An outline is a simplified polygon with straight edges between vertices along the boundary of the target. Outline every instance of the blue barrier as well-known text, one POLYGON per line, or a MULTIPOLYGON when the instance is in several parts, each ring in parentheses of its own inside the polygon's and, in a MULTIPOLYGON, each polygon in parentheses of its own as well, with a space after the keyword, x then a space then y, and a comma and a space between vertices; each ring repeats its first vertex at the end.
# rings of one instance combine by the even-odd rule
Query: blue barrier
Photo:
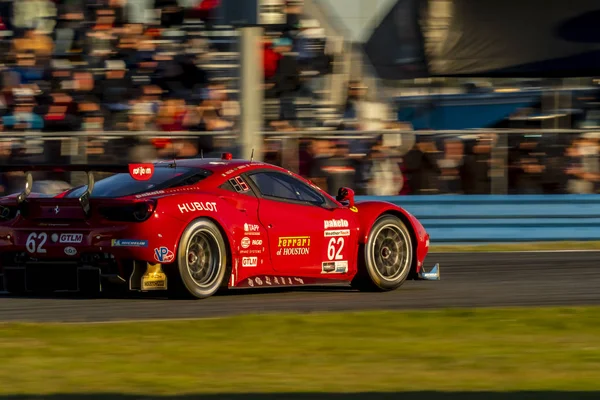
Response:
POLYGON ((401 206, 419 219, 430 234, 432 243, 481 243, 504 242, 565 241, 583 241, 600 240, 600 195, 426 195, 422 196, 357 196, 356 200, 383 200, 401 206))

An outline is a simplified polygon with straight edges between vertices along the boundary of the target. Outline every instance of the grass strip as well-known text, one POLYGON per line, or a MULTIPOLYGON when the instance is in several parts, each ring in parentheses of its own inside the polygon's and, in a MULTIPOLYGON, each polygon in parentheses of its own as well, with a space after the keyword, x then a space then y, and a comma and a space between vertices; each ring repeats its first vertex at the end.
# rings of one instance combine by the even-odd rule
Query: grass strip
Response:
POLYGON ((430 252, 444 253, 459 252, 500 252, 523 251, 565 250, 600 250, 600 241, 561 241, 559 242, 541 242, 519 243, 501 243, 483 244, 461 245, 453 245, 431 244, 430 252))
POLYGON ((188 321, 136 322, 101 324, 0 324, 0 396, 13 395, 82 394, 159 395, 261 393, 252 398, 261 398, 270 393, 339 393, 415 391, 453 391, 575 390, 582 391, 600 390, 600 328, 599 307, 535 308, 426 311, 259 315, 188 321))

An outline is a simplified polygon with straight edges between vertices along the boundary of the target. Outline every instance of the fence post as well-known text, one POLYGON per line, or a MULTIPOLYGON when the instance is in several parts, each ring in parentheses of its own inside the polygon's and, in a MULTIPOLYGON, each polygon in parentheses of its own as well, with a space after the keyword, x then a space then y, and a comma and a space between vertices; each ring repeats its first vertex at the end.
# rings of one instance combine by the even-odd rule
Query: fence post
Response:
POLYGON ((241 53, 241 107, 240 138, 241 158, 249 159, 254 149, 254 159, 261 162, 263 158, 262 150, 263 138, 261 134, 263 119, 263 91, 264 73, 262 67, 262 38, 263 28, 259 27, 240 27, 241 53))
POLYGON ((491 155, 492 163, 490 167, 491 177, 491 194, 499 195, 508 194, 508 172, 509 167, 508 156, 508 152, 509 148, 508 143, 508 134, 500 132, 497 135, 497 143, 492 149, 491 155))

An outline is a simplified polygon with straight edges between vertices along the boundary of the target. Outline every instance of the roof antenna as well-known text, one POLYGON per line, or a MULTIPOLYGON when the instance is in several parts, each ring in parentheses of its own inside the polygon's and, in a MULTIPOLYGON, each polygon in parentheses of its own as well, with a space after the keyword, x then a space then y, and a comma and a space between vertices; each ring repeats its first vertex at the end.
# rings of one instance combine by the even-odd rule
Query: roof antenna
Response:
POLYGON ((253 160, 254 150, 254 147, 251 152, 250 162, 254 161, 253 160))
POLYGON ((201 160, 202 158, 203 160, 203 149, 200 149, 201 160))

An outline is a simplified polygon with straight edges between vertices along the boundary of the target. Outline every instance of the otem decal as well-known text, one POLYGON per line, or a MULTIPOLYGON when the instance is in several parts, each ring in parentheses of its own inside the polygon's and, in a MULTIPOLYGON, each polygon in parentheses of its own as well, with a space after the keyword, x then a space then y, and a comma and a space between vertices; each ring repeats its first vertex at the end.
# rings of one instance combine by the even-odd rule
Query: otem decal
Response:
POLYGON ((178 204, 179 212, 184 213, 198 211, 206 211, 217 212, 217 202, 190 202, 186 203, 178 204))
POLYGON ((163 247, 155 248, 154 251, 154 258, 160 263, 168 263, 173 261, 174 259, 174 253, 166 247, 162 246, 163 247))
POLYGON ((69 247, 65 247, 64 252, 65 254, 69 256, 73 256, 77 254, 77 250, 74 247, 70 246, 69 247))

